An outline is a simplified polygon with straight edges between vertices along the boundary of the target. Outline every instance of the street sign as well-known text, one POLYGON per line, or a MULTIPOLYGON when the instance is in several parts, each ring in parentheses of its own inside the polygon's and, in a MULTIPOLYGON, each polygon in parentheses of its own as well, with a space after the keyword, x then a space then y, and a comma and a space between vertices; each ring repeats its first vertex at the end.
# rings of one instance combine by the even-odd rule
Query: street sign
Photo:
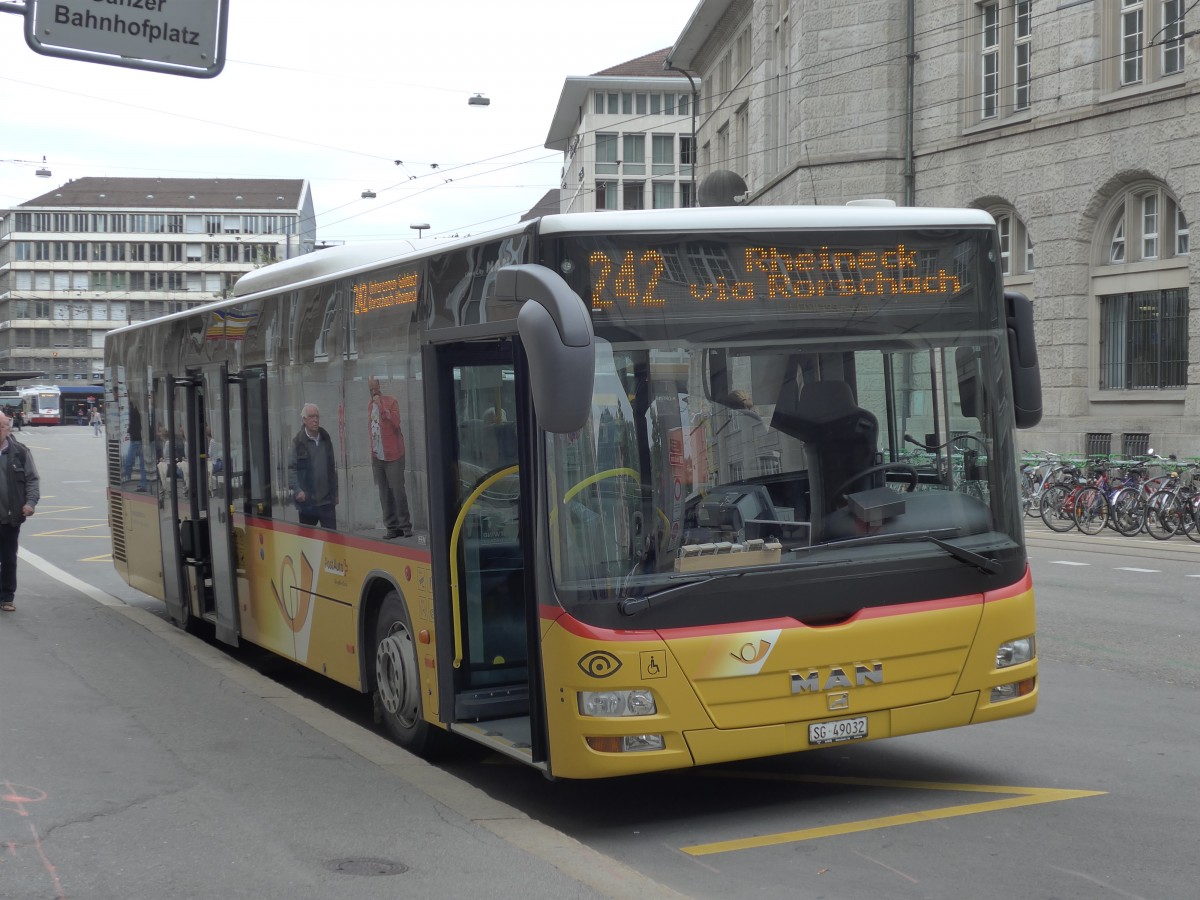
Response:
POLYGON ((26 23, 26 43, 36 52, 45 55, 203 78, 216 77, 224 65, 229 0, 28 0, 24 8, 26 23))

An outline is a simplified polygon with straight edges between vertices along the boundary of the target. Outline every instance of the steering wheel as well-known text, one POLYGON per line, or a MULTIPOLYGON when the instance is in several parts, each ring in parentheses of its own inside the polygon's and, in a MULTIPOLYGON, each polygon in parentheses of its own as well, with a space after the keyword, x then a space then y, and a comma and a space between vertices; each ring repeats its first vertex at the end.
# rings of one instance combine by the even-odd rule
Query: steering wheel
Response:
POLYGON ((833 494, 839 495, 845 492, 847 488, 867 477, 882 472, 899 472, 908 476, 908 492, 915 490, 919 477, 916 469, 912 466, 905 463, 889 462, 874 465, 862 470, 842 483, 833 494))

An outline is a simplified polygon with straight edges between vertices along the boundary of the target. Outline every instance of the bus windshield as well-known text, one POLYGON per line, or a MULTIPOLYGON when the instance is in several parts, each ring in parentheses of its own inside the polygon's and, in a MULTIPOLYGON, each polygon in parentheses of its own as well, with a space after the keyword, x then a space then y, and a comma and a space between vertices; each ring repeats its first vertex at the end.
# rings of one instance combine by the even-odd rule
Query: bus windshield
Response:
POLYGON ((579 433, 547 436, 551 549, 556 585, 562 594, 589 602, 627 601, 722 575, 830 570, 852 564, 922 567, 1019 558, 1021 545, 1004 322, 990 234, 983 229, 912 234, 778 235, 648 239, 625 236, 569 239, 560 249, 576 288, 592 305, 596 336, 596 374, 590 419, 579 433))

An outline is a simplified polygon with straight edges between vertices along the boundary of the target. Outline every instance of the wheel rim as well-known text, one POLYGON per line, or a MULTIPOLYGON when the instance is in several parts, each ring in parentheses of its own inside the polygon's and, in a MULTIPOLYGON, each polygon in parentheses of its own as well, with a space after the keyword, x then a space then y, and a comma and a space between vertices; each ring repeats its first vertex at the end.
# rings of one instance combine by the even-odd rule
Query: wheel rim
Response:
POLYGON ((376 659, 376 679, 381 703, 388 713, 396 717, 405 728, 412 727, 417 720, 419 691, 417 680, 416 658, 410 633, 402 624, 396 623, 388 634, 378 645, 376 659))

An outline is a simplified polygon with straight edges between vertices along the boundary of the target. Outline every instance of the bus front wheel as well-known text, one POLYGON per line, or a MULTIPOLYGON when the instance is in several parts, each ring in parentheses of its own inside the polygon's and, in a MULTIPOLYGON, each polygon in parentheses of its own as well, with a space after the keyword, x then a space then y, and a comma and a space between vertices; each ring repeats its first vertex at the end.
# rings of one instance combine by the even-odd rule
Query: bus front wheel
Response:
POLYGON ((418 755, 426 754, 431 750, 436 736, 436 729, 423 719, 418 657, 410 617, 403 601, 397 592, 391 590, 380 605, 374 636, 375 648, 376 701, 379 714, 391 736, 404 748, 418 755))

